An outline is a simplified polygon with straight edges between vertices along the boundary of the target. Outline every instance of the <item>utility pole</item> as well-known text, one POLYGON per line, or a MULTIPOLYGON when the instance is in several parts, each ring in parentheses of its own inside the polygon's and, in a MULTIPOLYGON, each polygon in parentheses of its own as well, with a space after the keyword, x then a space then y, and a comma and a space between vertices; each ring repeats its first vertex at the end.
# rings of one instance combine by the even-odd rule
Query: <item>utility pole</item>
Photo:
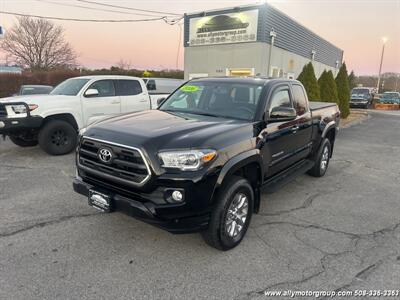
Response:
POLYGON ((387 41, 387 38, 385 37, 382 38, 383 44, 382 48, 381 57, 379 71, 378 78, 377 89, 377 93, 379 93, 380 85, 381 76, 381 72, 383 60, 385 45, 387 41))
POLYGON ((273 28, 270 32, 271 41, 270 45, 268 61, 267 77, 270 77, 271 71, 271 60, 272 54, 274 43, 274 41, 277 35, 273 28))

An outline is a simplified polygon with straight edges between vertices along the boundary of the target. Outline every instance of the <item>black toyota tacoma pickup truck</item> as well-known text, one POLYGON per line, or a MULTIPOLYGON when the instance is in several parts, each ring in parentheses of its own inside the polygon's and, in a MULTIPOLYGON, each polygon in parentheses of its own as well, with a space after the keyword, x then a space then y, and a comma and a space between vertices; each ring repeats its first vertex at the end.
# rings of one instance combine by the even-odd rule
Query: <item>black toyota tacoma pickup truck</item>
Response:
POLYGON ((73 184, 74 190, 88 198, 89 204, 103 211, 120 211, 174 233, 201 231, 206 242, 217 249, 228 250, 239 244, 246 233, 253 213, 258 213, 260 205, 260 192, 262 188, 274 190, 297 175, 306 172, 313 176, 319 177, 325 175, 332 153, 340 117, 337 105, 332 103, 309 103, 304 89, 300 82, 294 80, 257 78, 212 78, 191 80, 183 85, 162 102, 158 109, 122 115, 99 122, 81 131, 77 151, 77 174, 73 184))

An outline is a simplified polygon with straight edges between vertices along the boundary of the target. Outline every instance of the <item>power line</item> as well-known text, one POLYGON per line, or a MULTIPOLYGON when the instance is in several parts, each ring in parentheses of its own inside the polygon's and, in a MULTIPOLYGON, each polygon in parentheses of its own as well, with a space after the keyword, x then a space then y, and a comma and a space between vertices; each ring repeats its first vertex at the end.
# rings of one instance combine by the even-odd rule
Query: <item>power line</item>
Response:
POLYGON ((174 13, 164 12, 151 10, 139 9, 128 7, 114 5, 110 4, 102 3, 94 1, 84 0, 77 0, 77 1, 85 3, 93 4, 103 6, 117 8, 130 10, 137 11, 152 13, 168 15, 181 16, 183 15, 174 13))
POLYGON ((0 14, 12 15, 16 16, 29 17, 44 19, 55 20, 69 21, 82 22, 113 23, 124 23, 142 22, 155 21, 162 20, 169 24, 170 24, 170 22, 166 17, 162 17, 143 19, 125 19, 127 20, 121 19, 89 19, 67 18, 57 17, 47 16, 43 16, 27 14, 18 13, 6 11, 0 11, 0 14))
POLYGON ((34 0, 36 1, 44 3, 47 3, 55 5, 71 7, 83 8, 84 9, 100 11, 116 13, 131 15, 145 16, 150 17, 155 17, 154 15, 137 13, 121 11, 108 9, 99 8, 83 6, 84 5, 73 4, 69 3, 55 2, 47 0, 34 0))

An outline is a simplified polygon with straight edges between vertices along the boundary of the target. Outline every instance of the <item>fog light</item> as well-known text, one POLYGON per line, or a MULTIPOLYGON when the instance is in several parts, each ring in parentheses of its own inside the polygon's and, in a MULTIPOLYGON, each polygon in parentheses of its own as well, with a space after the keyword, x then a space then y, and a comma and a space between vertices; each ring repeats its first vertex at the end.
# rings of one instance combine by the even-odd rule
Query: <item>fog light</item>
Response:
POLYGON ((174 191, 172 194, 172 198, 174 201, 181 202, 183 199, 183 194, 179 191, 174 191))

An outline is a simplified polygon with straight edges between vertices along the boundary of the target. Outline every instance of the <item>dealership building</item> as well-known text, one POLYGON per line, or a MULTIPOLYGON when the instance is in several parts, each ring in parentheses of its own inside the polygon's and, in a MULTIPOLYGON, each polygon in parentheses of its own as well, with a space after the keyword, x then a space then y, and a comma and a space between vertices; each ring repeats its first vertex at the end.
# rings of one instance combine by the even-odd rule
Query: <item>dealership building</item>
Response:
POLYGON ((278 77, 297 78, 304 65, 312 60, 317 77, 325 70, 332 70, 335 75, 342 64, 343 51, 331 43, 311 31, 275 8, 267 4, 259 5, 242 6, 219 10, 206 11, 197 13, 185 14, 184 23, 184 44, 185 50, 184 63, 185 79, 213 76, 252 76, 256 75, 278 77))

